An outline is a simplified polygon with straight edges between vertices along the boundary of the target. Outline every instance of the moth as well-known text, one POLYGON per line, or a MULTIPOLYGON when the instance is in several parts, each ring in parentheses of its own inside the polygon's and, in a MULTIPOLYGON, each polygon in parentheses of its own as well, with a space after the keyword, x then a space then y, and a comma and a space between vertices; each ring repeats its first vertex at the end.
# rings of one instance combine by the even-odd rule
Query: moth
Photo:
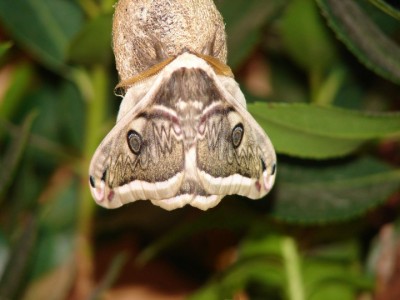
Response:
POLYGON ((186 50, 181 53, 126 84, 130 86, 121 103, 116 125, 105 138, 96 151, 90 164, 89 177, 91 193, 98 204, 108 208, 116 208, 126 203, 138 200, 150 200, 153 204, 168 210, 179 208, 188 204, 203 210, 216 206, 225 195, 237 194, 253 199, 261 198, 271 190, 276 176, 276 155, 271 141, 260 126, 247 111, 245 98, 227 66, 210 56, 202 55, 186 50))

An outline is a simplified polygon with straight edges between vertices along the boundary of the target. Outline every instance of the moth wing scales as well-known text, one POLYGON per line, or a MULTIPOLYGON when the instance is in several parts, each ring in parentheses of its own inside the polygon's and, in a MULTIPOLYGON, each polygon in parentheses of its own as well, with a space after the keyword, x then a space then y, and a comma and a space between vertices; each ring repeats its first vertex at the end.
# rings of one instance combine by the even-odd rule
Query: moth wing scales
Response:
MULTIPOLYGON (((208 72, 215 85, 224 98, 223 100, 233 107, 235 111, 239 114, 244 121, 246 130, 244 135, 251 135, 251 138, 259 143, 259 147, 263 149, 260 154, 260 158, 270 167, 276 163, 275 151, 268 137, 246 109, 244 96, 236 82, 231 78, 227 78, 208 72)), ((264 189, 259 189, 259 181, 265 182, 265 176, 264 172, 259 172, 258 178, 250 178, 242 176, 238 174, 232 174, 223 178, 214 177, 199 169, 199 177, 206 191, 211 194, 239 194, 253 199, 262 197, 269 192, 268 187, 272 186, 275 175, 268 175, 270 185, 263 184, 264 189)), ((245 164, 252 159, 250 153, 243 153, 250 156, 246 158, 245 156, 239 157, 245 164)), ((225 159, 230 154, 229 150, 225 155, 225 159)))

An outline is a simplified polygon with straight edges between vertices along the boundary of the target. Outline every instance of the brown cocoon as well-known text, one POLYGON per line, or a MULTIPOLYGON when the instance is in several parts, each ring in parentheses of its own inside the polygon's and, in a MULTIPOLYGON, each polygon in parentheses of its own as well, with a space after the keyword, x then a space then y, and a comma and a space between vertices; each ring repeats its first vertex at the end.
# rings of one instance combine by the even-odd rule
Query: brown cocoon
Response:
POLYGON ((116 6, 113 24, 113 46, 117 69, 122 82, 146 70, 169 57, 178 55, 185 49, 198 53, 212 56, 226 64, 227 55, 226 38, 223 20, 215 5, 213 0, 120 0, 116 6))

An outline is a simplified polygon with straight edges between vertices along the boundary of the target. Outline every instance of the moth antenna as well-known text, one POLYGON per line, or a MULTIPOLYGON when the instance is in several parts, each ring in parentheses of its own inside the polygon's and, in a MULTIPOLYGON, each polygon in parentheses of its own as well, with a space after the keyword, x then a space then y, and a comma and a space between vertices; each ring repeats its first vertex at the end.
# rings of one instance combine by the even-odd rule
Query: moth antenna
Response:
MULTIPOLYGON (((217 58, 223 56, 222 54, 225 49, 226 52, 226 45, 222 45, 222 44, 217 45, 216 41, 217 37, 215 32, 214 38, 212 44, 212 51, 210 55, 215 57, 217 58)), ((226 60, 225 58, 225 62, 226 64, 226 60)))
MULTIPOLYGON (((153 46, 155 57, 149 57, 149 67, 151 67, 155 65, 164 61, 170 57, 166 48, 161 41, 161 39, 156 36, 152 31, 151 33, 151 29, 150 27, 147 31, 148 38, 151 42, 150 44, 153 46)), ((148 52, 147 54, 151 53, 152 52, 148 52)))
POLYGON ((218 57, 218 53, 215 51, 215 47, 217 35, 217 29, 214 30, 213 38, 207 42, 207 43, 202 50, 201 53, 202 54, 210 56, 218 57))
POLYGON ((157 62, 155 63, 159 63, 167 59, 168 57, 167 51, 164 48, 160 41, 158 41, 154 43, 154 45, 156 57, 157 62))

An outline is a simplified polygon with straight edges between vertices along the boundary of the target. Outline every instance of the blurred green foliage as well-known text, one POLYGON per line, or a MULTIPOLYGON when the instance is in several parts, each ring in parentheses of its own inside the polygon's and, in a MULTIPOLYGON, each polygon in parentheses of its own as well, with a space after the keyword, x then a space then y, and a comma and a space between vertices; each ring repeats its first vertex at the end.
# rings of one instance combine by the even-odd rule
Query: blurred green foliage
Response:
MULTIPOLYGON (((99 142, 113 125, 118 105, 113 89, 118 80, 111 49, 111 28, 114 0, 0 0, 0 61, 1 65, 0 112, 0 299, 70 299, 81 277, 80 264, 83 255, 93 270, 104 262, 96 260, 96 253, 128 229, 140 242, 140 254, 133 259, 142 266, 159 256, 178 266, 189 263, 185 270, 199 288, 191 294, 190 299, 233 299, 239 292, 251 299, 354 299, 359 295, 376 293, 378 265, 372 261, 386 245, 377 240, 385 222, 398 223, 398 202, 389 206, 391 214, 387 216, 388 199, 398 199, 400 182, 400 83, 399 9, 382 0, 246 0, 216 0, 226 23, 230 63, 240 83, 246 83, 246 69, 252 60, 266 67, 264 82, 270 89, 269 95, 257 96, 247 84, 242 85, 248 101, 248 108, 270 137, 278 152, 278 177, 273 193, 259 202, 229 196, 217 207, 204 213, 187 208, 172 212, 164 212, 148 203, 136 203, 113 212, 95 207, 89 193, 87 179, 88 162, 99 142), (193 261, 212 261, 203 242, 192 237, 211 236, 217 230, 225 230, 235 237, 235 259, 220 271, 193 261), (191 242, 205 253, 188 251, 191 242)), ((85 299, 101 299, 104 292, 113 287, 126 258, 116 254, 102 278, 94 282, 85 299)), ((398 242, 396 227, 391 238, 392 244, 398 242)))

